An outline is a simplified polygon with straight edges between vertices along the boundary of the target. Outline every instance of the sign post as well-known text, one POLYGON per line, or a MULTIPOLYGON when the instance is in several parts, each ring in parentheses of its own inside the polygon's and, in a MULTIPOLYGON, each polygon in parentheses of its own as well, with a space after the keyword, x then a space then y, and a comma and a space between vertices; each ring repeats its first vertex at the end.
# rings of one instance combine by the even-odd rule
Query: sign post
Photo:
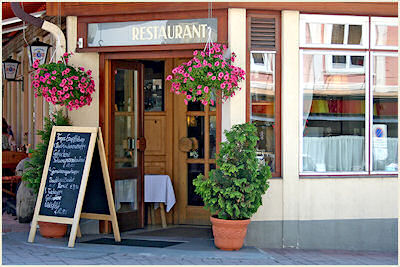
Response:
POLYGON ((112 222, 114 237, 117 242, 121 241, 111 187, 105 154, 104 145, 100 129, 96 127, 84 127, 54 126, 51 135, 41 182, 29 236, 28 241, 33 242, 36 234, 36 230, 38 221, 68 224, 72 224, 68 247, 74 247, 76 236, 80 236, 79 225, 80 218, 107 220, 112 222), (86 192, 92 198, 96 198, 93 203, 99 203, 99 207, 89 203, 89 199, 84 197, 86 192), (93 186, 100 183, 101 188, 93 186), (98 167, 99 163, 101 168, 98 167))

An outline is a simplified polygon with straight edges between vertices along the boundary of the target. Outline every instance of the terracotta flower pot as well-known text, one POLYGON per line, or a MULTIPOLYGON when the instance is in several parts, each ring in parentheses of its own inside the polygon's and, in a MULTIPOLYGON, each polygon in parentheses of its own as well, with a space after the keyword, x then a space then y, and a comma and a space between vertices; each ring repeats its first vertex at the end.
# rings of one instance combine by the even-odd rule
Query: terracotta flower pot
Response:
POLYGON ((54 223, 48 222, 44 222, 38 221, 40 233, 43 237, 50 238, 59 238, 64 237, 67 231, 67 225, 65 224, 54 223))
POLYGON ((214 242, 216 247, 222 250, 226 250, 230 251, 235 250, 239 250, 243 245, 244 239, 246 235, 247 231, 247 227, 250 222, 250 219, 244 220, 229 220, 219 219, 214 217, 210 217, 214 238, 214 242))

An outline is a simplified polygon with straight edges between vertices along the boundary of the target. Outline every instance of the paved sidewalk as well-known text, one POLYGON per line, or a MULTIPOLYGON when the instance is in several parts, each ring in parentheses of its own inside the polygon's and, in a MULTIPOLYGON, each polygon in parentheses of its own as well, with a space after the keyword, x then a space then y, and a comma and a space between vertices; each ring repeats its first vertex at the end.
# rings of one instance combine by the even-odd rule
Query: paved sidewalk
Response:
POLYGON ((75 248, 67 248, 68 238, 56 239, 45 239, 37 232, 34 243, 27 243, 29 224, 20 224, 9 215, 3 213, 2 256, 2 265, 9 265, 397 265, 397 253, 367 252, 324 250, 271 249, 261 249, 253 247, 245 247, 236 252, 222 251, 214 247, 213 239, 199 238, 177 238, 154 236, 143 237, 143 231, 137 231, 122 234, 122 238, 132 238, 152 240, 177 241, 185 241, 181 244, 163 248, 103 245, 79 243, 83 241, 106 237, 113 237, 109 235, 86 235, 76 240, 75 248))
MULTIPOLYGON (((88 244, 76 242, 75 248, 67 248, 68 238, 58 239, 47 239, 42 237, 37 233, 34 243, 27 243, 28 232, 11 232, 2 234, 2 264, 7 265, 133 265, 397 265, 397 253, 362 252, 315 250, 271 249, 259 249, 252 247, 245 247, 236 252, 221 251, 215 248, 212 240, 197 239, 177 245, 165 248, 158 248, 88 244)), ((98 238, 100 236, 90 236, 90 239, 98 238)))

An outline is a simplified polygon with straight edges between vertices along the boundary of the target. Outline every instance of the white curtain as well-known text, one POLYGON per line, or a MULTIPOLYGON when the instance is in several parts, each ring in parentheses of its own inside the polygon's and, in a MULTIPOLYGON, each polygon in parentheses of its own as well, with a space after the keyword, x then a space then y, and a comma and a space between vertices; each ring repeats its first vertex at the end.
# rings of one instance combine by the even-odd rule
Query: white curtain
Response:
MULTIPOLYGON (((340 172, 361 171, 365 171, 365 139, 361 136, 336 136, 332 137, 303 137, 303 171, 330 172, 340 172)), ((378 161, 374 159, 373 163, 374 171, 380 170, 381 171, 390 170, 397 169, 397 156, 398 138, 388 138, 388 157, 384 160, 378 161), (389 165, 391 168, 387 169, 389 165)))

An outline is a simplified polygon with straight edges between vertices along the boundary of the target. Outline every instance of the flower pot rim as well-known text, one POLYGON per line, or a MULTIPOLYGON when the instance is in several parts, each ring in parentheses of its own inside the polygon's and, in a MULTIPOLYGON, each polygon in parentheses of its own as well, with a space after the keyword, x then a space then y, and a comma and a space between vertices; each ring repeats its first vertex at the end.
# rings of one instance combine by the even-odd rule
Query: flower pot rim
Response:
POLYGON ((251 219, 239 219, 235 220, 227 219, 222 219, 215 217, 218 215, 212 215, 211 217, 210 215, 210 220, 213 221, 213 220, 216 221, 225 221, 240 222, 244 222, 251 221, 251 219))

